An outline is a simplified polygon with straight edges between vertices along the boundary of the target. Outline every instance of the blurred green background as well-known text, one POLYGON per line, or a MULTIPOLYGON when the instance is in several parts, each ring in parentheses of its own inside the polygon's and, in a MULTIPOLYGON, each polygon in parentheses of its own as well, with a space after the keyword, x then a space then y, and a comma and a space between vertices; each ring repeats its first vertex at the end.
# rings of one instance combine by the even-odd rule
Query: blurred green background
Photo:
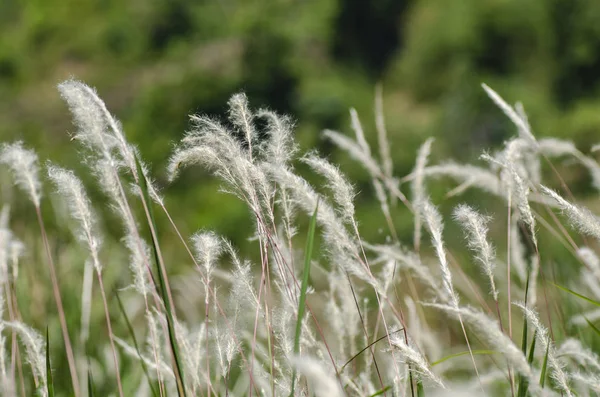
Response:
MULTIPOLYGON (((600 2, 581 0, 410 0, 261 0, 161 1, 1 0, 0 5, 0 141, 21 139, 38 150, 42 159, 51 159, 71 168, 79 168, 77 147, 66 132, 74 132, 70 115, 55 89, 57 83, 72 76, 96 87, 112 112, 120 119, 130 140, 139 146, 161 186, 165 186, 164 167, 173 145, 187 129, 189 113, 224 114, 230 94, 244 90, 255 107, 267 106, 297 119, 297 138, 304 148, 317 147, 328 156, 333 148, 319 136, 323 128, 349 131, 348 107, 357 108, 369 137, 374 138, 373 107, 375 84, 383 84, 385 111, 397 176, 404 176, 412 168, 417 147, 429 136, 437 137, 432 161, 448 157, 472 161, 484 148, 496 147, 515 131, 485 96, 479 84, 485 82, 510 101, 522 100, 537 136, 551 135, 570 138, 584 151, 595 142, 600 125, 600 71, 600 2)), ((199 227, 212 228, 240 242, 251 230, 238 227, 249 216, 240 203, 216 192, 217 183, 197 169, 186 171, 182 179, 164 191, 182 229, 192 231, 199 227)), ((366 212, 371 204, 368 176, 345 156, 332 154, 357 185, 366 212)), ((363 216, 367 229, 374 230, 381 219, 377 218, 369 229, 370 216, 363 216)))
MULTIPOLYGON (((235 198, 218 192, 219 183, 197 167, 186 170, 178 181, 167 185, 164 168, 174 145, 189 126, 188 114, 198 113, 225 116, 227 100, 234 92, 246 91, 253 107, 268 107, 297 119, 296 138, 304 150, 314 147, 340 165, 357 187, 358 217, 367 241, 381 239, 384 221, 372 193, 369 177, 357 164, 320 137, 324 127, 350 133, 349 107, 357 108, 370 142, 376 144, 373 112, 375 85, 382 84, 386 120, 397 177, 407 175, 413 167, 417 149, 428 136, 436 137, 431 163, 448 158, 472 162, 485 148, 497 148, 516 131, 482 91, 480 83, 485 82, 510 102, 522 101, 536 136, 554 136, 572 140, 584 152, 600 140, 600 1, 581 0, 251 0, 171 1, 117 0, 0 0, 0 141, 24 140, 41 158, 78 171, 100 207, 102 196, 81 163, 82 155, 68 133, 75 131, 70 113, 58 94, 55 84, 72 77, 95 87, 113 114, 121 120, 129 140, 138 145, 166 197, 166 203, 185 236, 201 228, 216 230, 242 247, 243 254, 257 255, 255 244, 246 240, 252 233, 251 214, 235 198)), ((68 299, 69 324, 78 324, 82 249, 71 249, 65 230, 52 236, 64 284, 74 284, 68 299), (67 281, 71 270, 76 269, 77 280, 67 281)), ((23 231, 34 222, 32 206, 2 178, 1 200, 13 203, 12 227, 31 252, 42 252, 38 234, 23 231)), ((26 281, 18 301, 38 328, 43 330, 54 307, 48 292, 28 293, 41 284, 33 266, 24 269, 26 281)), ((159 227, 166 258, 186 258, 169 227, 159 227)), ((394 215, 401 241, 412 242, 412 219, 402 207, 394 215)), ((576 193, 589 192, 589 179, 583 171, 566 175, 571 189, 576 193)), ((51 228, 67 228, 58 204, 46 216, 51 228)), ((122 229, 116 217, 108 215, 103 226, 118 240, 122 229)), ((125 264, 121 270, 108 272, 106 286, 124 285, 125 264)), ((109 252, 106 259, 126 264, 125 254, 109 252)), ((434 196, 453 187, 452 183, 431 186, 434 196)), ((461 233, 448 235, 449 246, 461 245, 461 233)), ((562 249, 553 261, 572 260, 562 249)), ((103 328, 91 331, 105 340, 103 328)), ((102 319, 99 308, 94 316, 102 319)), ((69 385, 65 374, 62 385, 69 385)))

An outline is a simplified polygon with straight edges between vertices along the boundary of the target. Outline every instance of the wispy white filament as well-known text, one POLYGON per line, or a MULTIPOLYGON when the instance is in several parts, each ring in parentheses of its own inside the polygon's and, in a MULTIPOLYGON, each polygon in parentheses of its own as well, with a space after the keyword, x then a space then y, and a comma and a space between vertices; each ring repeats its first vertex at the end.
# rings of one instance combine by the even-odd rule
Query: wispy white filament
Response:
POLYGON ((423 356, 416 350, 407 344, 402 337, 394 336, 389 339, 392 346, 399 350, 407 362, 413 366, 413 370, 424 378, 433 381, 438 386, 444 389, 445 387, 441 379, 432 372, 429 365, 423 356))
POLYGON ((586 208, 576 205, 570 203, 552 190, 544 186, 541 186, 542 191, 547 195, 552 198, 558 203, 559 207, 567 216, 572 224, 581 232, 592 236, 600 240, 600 221, 597 216, 593 214, 586 208))
POLYGON ((476 259, 489 279, 491 291, 494 300, 498 300, 498 292, 496 288, 494 279, 495 257, 494 247, 489 242, 487 238, 489 218, 482 215, 467 205, 460 205, 455 209, 454 214, 455 219, 461 223, 467 235, 467 245, 475 254, 476 259))
POLYGON ((343 219, 347 222, 352 223, 354 218, 354 205, 353 201, 354 197, 354 191, 352 186, 337 167, 313 153, 310 153, 301 159, 302 161, 307 164, 316 172, 324 177, 328 180, 327 186, 333 193, 335 202, 338 204, 341 209, 343 219))
POLYGON ((542 325, 536 312, 521 303, 515 303, 515 305, 522 309, 527 319, 536 331, 537 339, 540 342, 542 350, 547 353, 549 367, 552 368, 552 376, 555 380, 559 388, 569 397, 573 396, 569 383, 567 373, 563 370, 563 365, 559 362, 554 345, 551 340, 548 331, 545 326, 542 325))
POLYGON ((454 290, 452 279, 452 275, 450 271, 445 250, 442 236, 443 228, 443 224, 441 216, 433 204, 427 199, 425 199, 422 206, 423 216, 424 219, 432 238, 432 243, 435 249, 440 265, 442 273, 442 281, 445 292, 450 298, 452 305, 457 308, 459 304, 457 295, 454 290))
POLYGON ((24 148, 22 141, 18 141, 11 144, 4 144, 0 152, 0 162, 8 166, 11 170, 16 184, 28 194, 31 200, 36 207, 40 207, 41 193, 41 185, 39 177, 39 167, 37 154, 32 150, 24 148))
POLYGON ((300 356, 292 358, 292 363, 301 374, 305 376, 309 383, 312 390, 317 397, 341 397, 345 394, 343 394, 335 377, 327 373, 326 370, 320 361, 314 358, 305 356, 300 356))
POLYGON ((101 239, 96 228, 97 221, 92 209, 90 201, 82 183, 73 172, 50 164, 47 168, 49 178, 52 180, 60 194, 65 197, 70 209, 71 216, 78 222, 80 230, 77 237, 86 244, 90 252, 92 260, 95 269, 99 274, 102 270, 102 265, 99 259, 99 251, 101 244, 101 239))

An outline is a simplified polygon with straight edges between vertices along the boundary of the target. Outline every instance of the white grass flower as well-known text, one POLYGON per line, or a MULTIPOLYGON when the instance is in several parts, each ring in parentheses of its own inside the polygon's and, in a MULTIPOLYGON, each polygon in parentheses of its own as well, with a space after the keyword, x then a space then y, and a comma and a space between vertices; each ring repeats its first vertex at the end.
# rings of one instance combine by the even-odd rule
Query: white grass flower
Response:
POLYGON ((381 85, 377 85, 375 96, 375 104, 374 109, 379 151, 383 170, 386 177, 391 179, 393 175, 393 164, 390 152, 390 146, 387 134, 383 109, 383 94, 381 85))
MULTIPOLYGON (((411 182, 412 203, 415 208, 420 208, 426 198, 425 181, 424 171, 431 151, 431 147, 434 140, 433 138, 428 138, 421 146, 418 152, 415 166, 413 172, 414 177, 411 182)), ((422 224, 421 211, 414 211, 414 224, 413 243, 415 250, 419 250, 421 239, 422 224)))
POLYGON ((254 116, 250 110, 247 97, 244 93, 239 93, 232 96, 228 102, 229 108, 229 118, 232 123, 243 132, 248 148, 249 157, 252 158, 253 144, 257 137, 256 131, 253 122, 254 116))
POLYGON ((600 240, 600 221, 597 216, 592 213, 586 208, 570 203, 552 190, 544 186, 541 186, 542 191, 548 196, 554 199, 558 203, 559 207, 567 216, 576 229, 585 234, 590 235, 600 240))
POLYGON ((459 302, 453 286, 452 275, 450 271, 442 236, 443 228, 443 224, 441 216, 433 204, 427 199, 425 199, 421 210, 426 224, 432 238, 432 243, 435 249, 440 265, 442 273, 442 281, 445 294, 450 297, 450 301, 454 307, 458 308, 459 302))
POLYGON ((349 223, 353 223, 355 210, 353 201, 354 199, 354 190, 352 186, 338 168, 324 159, 312 152, 300 159, 305 163, 309 165, 314 171, 327 179, 327 186, 333 193, 335 202, 340 206, 343 219, 349 223))
POLYGON ((35 376, 38 379, 40 392, 43 397, 47 396, 47 390, 46 386, 47 382, 46 369, 45 342, 41 335, 32 328, 18 321, 14 321, 12 322, 4 322, 4 325, 14 330, 19 336, 24 346, 27 360, 30 365, 35 376))
POLYGON ((548 362, 549 365, 552 370, 552 377, 556 382, 558 387, 569 397, 573 396, 568 379, 569 378, 568 374, 564 371, 563 366, 558 360, 555 347, 550 338, 548 331, 545 326, 542 325, 536 312, 528 307, 521 303, 515 303, 515 305, 522 309, 528 322, 530 322, 533 327, 537 332, 537 339, 541 345, 542 351, 547 352, 548 362))
POLYGON ((520 134, 521 134, 532 143, 536 142, 535 138, 532 133, 526 120, 521 116, 492 89, 485 84, 482 84, 483 89, 485 90, 487 94, 494 102, 505 114, 518 128, 520 134))
POLYGON ((39 166, 37 154, 32 150, 26 149, 20 140, 11 144, 4 144, 0 152, 0 163, 6 164, 11 170, 16 184, 27 193, 34 205, 39 208, 41 197, 41 183, 39 177, 39 166))
POLYGON ((293 358, 292 359, 292 363, 301 374, 305 376, 309 383, 312 390, 317 397, 341 397, 344 395, 335 377, 326 370, 320 361, 314 358, 305 356, 298 356, 293 358))
POLYGON ((489 317, 482 312, 466 307, 454 307, 450 305, 428 303, 426 306, 434 307, 454 316, 455 318, 463 320, 466 324, 470 324, 481 339, 485 341, 499 351, 503 353, 509 363, 515 370, 523 375, 530 380, 530 389, 534 392, 538 391, 537 384, 537 379, 534 379, 534 374, 526 358, 523 353, 506 334, 501 331, 497 321, 489 317))
POLYGON ((262 109, 257 112, 256 117, 265 119, 267 122, 266 132, 269 138, 262 149, 264 160, 279 166, 285 167, 291 160, 297 151, 297 147, 293 139, 292 132, 294 128, 294 122, 287 116, 279 115, 269 110, 262 109))
POLYGON ((495 255, 494 247, 490 244, 487 237, 488 229, 488 224, 491 219, 482 215, 467 205, 459 205, 454 212, 454 218, 460 222, 467 236, 467 245, 475 254, 475 258, 489 279, 491 291, 494 300, 498 301, 498 292, 494 281, 495 255))
POLYGON ((90 252, 94 267, 99 274, 102 270, 102 265, 99 259, 99 251, 102 241, 98 234, 96 217, 91 207, 91 203, 88 197, 82 182, 77 178, 73 172, 50 164, 47 168, 49 178, 52 180, 60 194, 65 197, 70 209, 71 216, 78 222, 80 230, 78 234, 78 239, 86 244, 90 252))
POLYGON ((567 338, 560 346, 557 352, 558 356, 568 356, 580 365, 584 367, 592 367, 596 372, 600 373, 600 359, 594 352, 589 349, 585 348, 579 340, 572 338, 567 338))
POLYGON ((389 338, 392 346, 400 351, 403 358, 406 360, 407 364, 411 364, 413 372, 414 372, 423 378, 433 381, 438 386, 445 389, 445 386, 441 379, 432 372, 429 365, 423 356, 416 350, 407 344, 402 337, 396 335, 389 338))

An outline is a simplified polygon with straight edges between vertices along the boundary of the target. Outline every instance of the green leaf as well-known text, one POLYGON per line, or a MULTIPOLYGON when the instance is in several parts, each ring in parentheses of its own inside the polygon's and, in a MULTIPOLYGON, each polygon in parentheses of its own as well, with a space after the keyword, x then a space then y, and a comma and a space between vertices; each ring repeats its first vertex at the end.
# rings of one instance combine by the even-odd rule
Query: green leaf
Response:
POLYGON ((88 396, 90 397, 94 397, 96 394, 96 389, 91 372, 88 368, 87 379, 88 377, 88 396))
POLYGON ((543 389, 544 387, 546 378, 547 366, 549 350, 550 344, 548 343, 546 350, 540 376, 540 385, 543 389))
POLYGON ((418 376, 416 381, 417 389, 417 397, 424 397, 425 395, 424 389, 422 381, 418 376))
POLYGON ((590 320, 585 317, 584 317, 589 326, 596 332, 596 334, 600 336, 600 329, 597 328, 590 320))
POLYGON ((152 201, 148 189, 148 185, 139 160, 136 155, 135 159, 137 171, 140 183, 139 184, 143 198, 147 206, 149 227, 151 228, 152 244, 154 257, 157 268, 158 280, 159 280, 161 297, 165 307, 168 333, 170 346, 173 356, 173 360, 175 364, 174 374, 175 374, 178 393, 179 397, 186 397, 186 393, 183 372, 183 365, 181 361, 181 355, 179 351, 175 333, 174 319, 167 291, 167 282, 163 276, 166 272, 162 265, 162 261, 159 254, 159 242, 158 244, 156 233, 152 233, 153 230, 157 231, 155 220, 152 207, 152 201))
POLYGON ((49 351, 50 347, 49 340, 49 331, 47 326, 46 328, 46 347, 45 351, 46 357, 46 365, 47 387, 47 391, 48 397, 54 397, 54 389, 53 378, 51 368, 50 356, 49 351))
POLYGON ((556 287, 577 297, 595 305, 600 307, 600 302, 597 301, 585 296, 578 293, 565 287, 561 286, 557 284, 554 284, 556 287))
POLYGON ((450 359, 472 354, 475 355, 489 355, 496 354, 499 352, 492 350, 472 350, 472 352, 466 351, 453 354, 444 357, 432 363, 431 362, 431 367, 435 366, 444 362, 450 359))
MULTIPOLYGON (((117 299, 118 305, 121 312, 125 320, 126 325, 132 340, 135 349, 138 357, 142 357, 136 337, 132 326, 119 295, 117 289, 114 292, 117 299)), ((140 358, 140 362, 144 373, 148 380, 149 385, 153 396, 157 397, 158 395, 154 387, 146 365, 145 361, 140 358)))
MULTIPOLYGON (((309 226, 306 244, 304 263, 303 276, 301 286, 298 308, 297 322, 296 326, 294 342, 294 353, 297 354, 299 353, 302 320, 304 316, 306 297, 310 275, 310 269, 316 229, 316 222, 318 211, 319 202, 317 200, 317 204, 310 221, 309 226)), ((293 396, 295 387, 296 371, 293 371, 290 397, 293 396)))
POLYGON ((387 391, 391 389, 391 386, 387 386, 382 389, 376 392, 369 397, 375 397, 383 394, 387 391))

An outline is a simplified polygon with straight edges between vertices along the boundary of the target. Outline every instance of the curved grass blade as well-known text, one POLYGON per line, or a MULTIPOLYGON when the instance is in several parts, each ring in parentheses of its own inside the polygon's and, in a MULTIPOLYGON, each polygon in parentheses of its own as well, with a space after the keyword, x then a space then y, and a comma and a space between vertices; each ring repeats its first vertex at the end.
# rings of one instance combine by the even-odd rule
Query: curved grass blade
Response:
POLYGON ((49 340, 49 334, 48 327, 46 327, 46 347, 45 351, 46 357, 46 364, 47 386, 47 391, 48 397, 54 397, 54 389, 53 378, 51 368, 50 356, 49 351, 50 347, 49 340))
POLYGON ((425 395, 423 384, 421 379, 418 377, 416 381, 417 391, 417 397, 424 397, 425 395))
POLYGON ((340 369, 339 371, 342 372, 347 365, 348 365, 361 354, 378 342, 396 333, 400 332, 404 330, 404 328, 401 328, 388 334, 382 336, 376 340, 372 342, 362 349, 348 360, 346 362, 340 369))
POLYGON ((540 385, 543 389, 545 384, 547 369, 548 356, 549 352, 549 348, 550 344, 548 342, 548 346, 546 350, 540 376, 540 385))
POLYGON ((584 317, 588 325, 594 330, 596 334, 600 336, 600 329, 597 328, 588 318, 584 317))
MULTIPOLYGON (((467 351, 452 354, 444 357, 430 364, 431 366, 432 367, 451 359, 471 354, 471 352, 467 351)), ((475 355, 490 355, 499 353, 498 351, 492 350, 472 350, 472 354, 475 355)))
POLYGON ((570 289, 557 284, 554 284, 556 287, 575 296, 588 302, 596 306, 600 306, 600 302, 580 294, 570 289))
MULTIPOLYGON (((174 375, 175 373, 178 395, 181 397, 187 397, 186 393, 183 372, 183 366, 175 334, 174 319, 167 293, 167 282, 162 274, 166 274, 166 270, 162 268, 159 254, 157 236, 155 239, 155 234, 151 233, 152 239, 152 246, 154 257, 156 263, 161 295, 165 308, 169 338, 169 342, 175 366, 174 375)), ((152 205, 152 201, 148 189, 148 185, 139 160, 136 155, 135 159, 137 171, 139 178, 139 185, 144 199, 147 204, 149 225, 153 230, 157 230, 152 205)))
POLYGON ((91 372, 88 368, 88 375, 87 373, 88 383, 88 397, 95 397, 96 393, 96 389, 91 372))
POLYGON ((382 395, 386 392, 391 389, 391 386, 386 386, 386 387, 380 390, 369 396, 370 397, 375 397, 381 395, 382 395))
MULTIPOLYGON (((135 349, 138 357, 142 357, 137 340, 135 333, 125 310, 123 304, 116 289, 114 292, 117 299, 118 305, 121 312, 125 320, 126 325, 132 340, 135 349)), ((153 397, 158 397, 156 390, 155 390, 150 376, 146 365, 144 360, 139 360, 142 366, 143 371, 148 381, 153 397)))
MULTIPOLYGON (((295 335, 294 342, 294 353, 297 354, 299 353, 302 318, 304 317, 306 297, 310 275, 310 270, 316 227, 316 221, 319 203, 318 200, 316 207, 310 221, 307 237, 304 262, 303 276, 301 286, 295 335)), ((292 377, 292 383, 290 396, 293 396, 295 387, 296 372, 294 369, 292 377)))

